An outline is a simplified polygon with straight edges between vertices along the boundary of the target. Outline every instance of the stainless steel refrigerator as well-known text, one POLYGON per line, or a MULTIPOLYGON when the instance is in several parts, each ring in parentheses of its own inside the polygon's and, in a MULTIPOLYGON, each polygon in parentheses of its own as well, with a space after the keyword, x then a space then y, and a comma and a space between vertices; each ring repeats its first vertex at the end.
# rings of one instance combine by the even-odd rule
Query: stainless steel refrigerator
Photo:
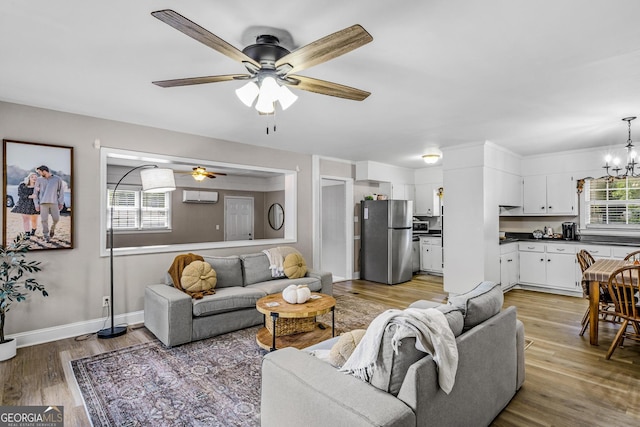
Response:
POLYGON ((412 201, 402 200, 366 200, 361 203, 361 265, 360 278, 381 283, 396 284, 412 280, 412 201))

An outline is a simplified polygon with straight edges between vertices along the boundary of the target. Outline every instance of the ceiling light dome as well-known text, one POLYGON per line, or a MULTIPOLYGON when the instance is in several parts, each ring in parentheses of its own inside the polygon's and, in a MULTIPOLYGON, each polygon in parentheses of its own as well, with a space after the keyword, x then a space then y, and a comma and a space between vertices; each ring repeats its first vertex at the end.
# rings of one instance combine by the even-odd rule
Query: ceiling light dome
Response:
POLYGON ((422 156, 423 161, 427 164, 431 165, 437 163, 442 157, 442 153, 439 149, 435 148, 431 149, 429 149, 428 152, 423 155, 422 156))

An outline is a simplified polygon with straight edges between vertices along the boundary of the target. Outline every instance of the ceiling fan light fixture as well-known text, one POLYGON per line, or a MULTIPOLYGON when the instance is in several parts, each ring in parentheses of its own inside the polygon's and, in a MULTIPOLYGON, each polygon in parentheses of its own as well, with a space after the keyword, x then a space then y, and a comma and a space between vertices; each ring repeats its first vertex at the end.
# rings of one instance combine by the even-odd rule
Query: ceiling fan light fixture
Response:
POLYGON ((271 114, 275 112, 273 101, 269 96, 265 94, 261 91, 258 97, 257 103, 256 103, 255 107, 258 112, 264 114, 271 114))
POLYGON ((244 103, 247 107, 251 107, 253 103, 258 96, 260 90, 258 86, 255 82, 251 81, 235 91, 236 94, 240 101, 244 103))
POLYGON ((282 85, 279 89, 278 99, 281 107, 283 111, 290 107, 298 98, 298 96, 288 89, 286 86, 282 85))
POLYGON ((192 175, 195 181, 201 182, 202 181, 206 178, 206 175, 201 173, 195 172, 192 175))
POLYGON ((267 75, 262 81, 260 87, 260 95, 266 96, 269 101, 273 102, 277 101, 279 96, 280 86, 273 77, 267 75))

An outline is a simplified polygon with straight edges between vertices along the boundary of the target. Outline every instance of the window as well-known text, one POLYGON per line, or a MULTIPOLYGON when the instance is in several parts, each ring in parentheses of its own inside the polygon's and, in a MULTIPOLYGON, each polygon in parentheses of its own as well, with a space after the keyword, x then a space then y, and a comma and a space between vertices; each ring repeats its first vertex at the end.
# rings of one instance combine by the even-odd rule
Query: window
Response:
POLYGON ((109 189, 107 194, 108 198, 107 206, 109 211, 107 217, 110 223, 111 204, 113 201, 113 227, 114 231, 132 231, 147 230, 170 229, 170 197, 169 192, 161 193, 146 193, 139 190, 124 190, 119 188, 114 197, 113 189, 109 189))
POLYGON ((611 180, 604 178, 589 180, 585 183, 586 228, 603 228, 640 229, 640 178, 628 177, 628 178, 611 180))

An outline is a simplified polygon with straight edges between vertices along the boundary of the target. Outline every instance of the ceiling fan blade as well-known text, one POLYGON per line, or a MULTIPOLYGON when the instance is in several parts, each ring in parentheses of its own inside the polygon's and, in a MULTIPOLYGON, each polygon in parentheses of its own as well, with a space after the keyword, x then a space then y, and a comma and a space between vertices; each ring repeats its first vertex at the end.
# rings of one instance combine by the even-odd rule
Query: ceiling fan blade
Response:
POLYGON ((297 72, 327 61, 347 53, 372 41, 372 36, 361 26, 357 24, 329 35, 297 49, 281 58, 275 64, 276 68, 288 64, 293 68, 287 72, 297 72))
POLYGON ((226 173, 214 172, 207 172, 208 174, 215 175, 225 176, 227 175, 226 173))
POLYGON ((247 74, 233 74, 229 75, 225 75, 211 76, 175 79, 169 80, 157 81, 151 82, 154 84, 161 87, 171 87, 193 85, 211 83, 227 81, 234 80, 242 80, 250 78, 251 76, 247 74))
POLYGON ((187 18, 172 10, 168 9, 151 12, 154 17, 180 31, 190 37, 223 54, 239 62, 248 62, 259 68, 260 64, 232 45, 200 26, 187 18))
POLYGON ((296 75, 289 75, 286 79, 298 80, 299 84, 290 84, 289 87, 308 91, 320 94, 332 96, 352 100, 361 101, 367 98, 371 94, 369 92, 327 81, 296 75))

